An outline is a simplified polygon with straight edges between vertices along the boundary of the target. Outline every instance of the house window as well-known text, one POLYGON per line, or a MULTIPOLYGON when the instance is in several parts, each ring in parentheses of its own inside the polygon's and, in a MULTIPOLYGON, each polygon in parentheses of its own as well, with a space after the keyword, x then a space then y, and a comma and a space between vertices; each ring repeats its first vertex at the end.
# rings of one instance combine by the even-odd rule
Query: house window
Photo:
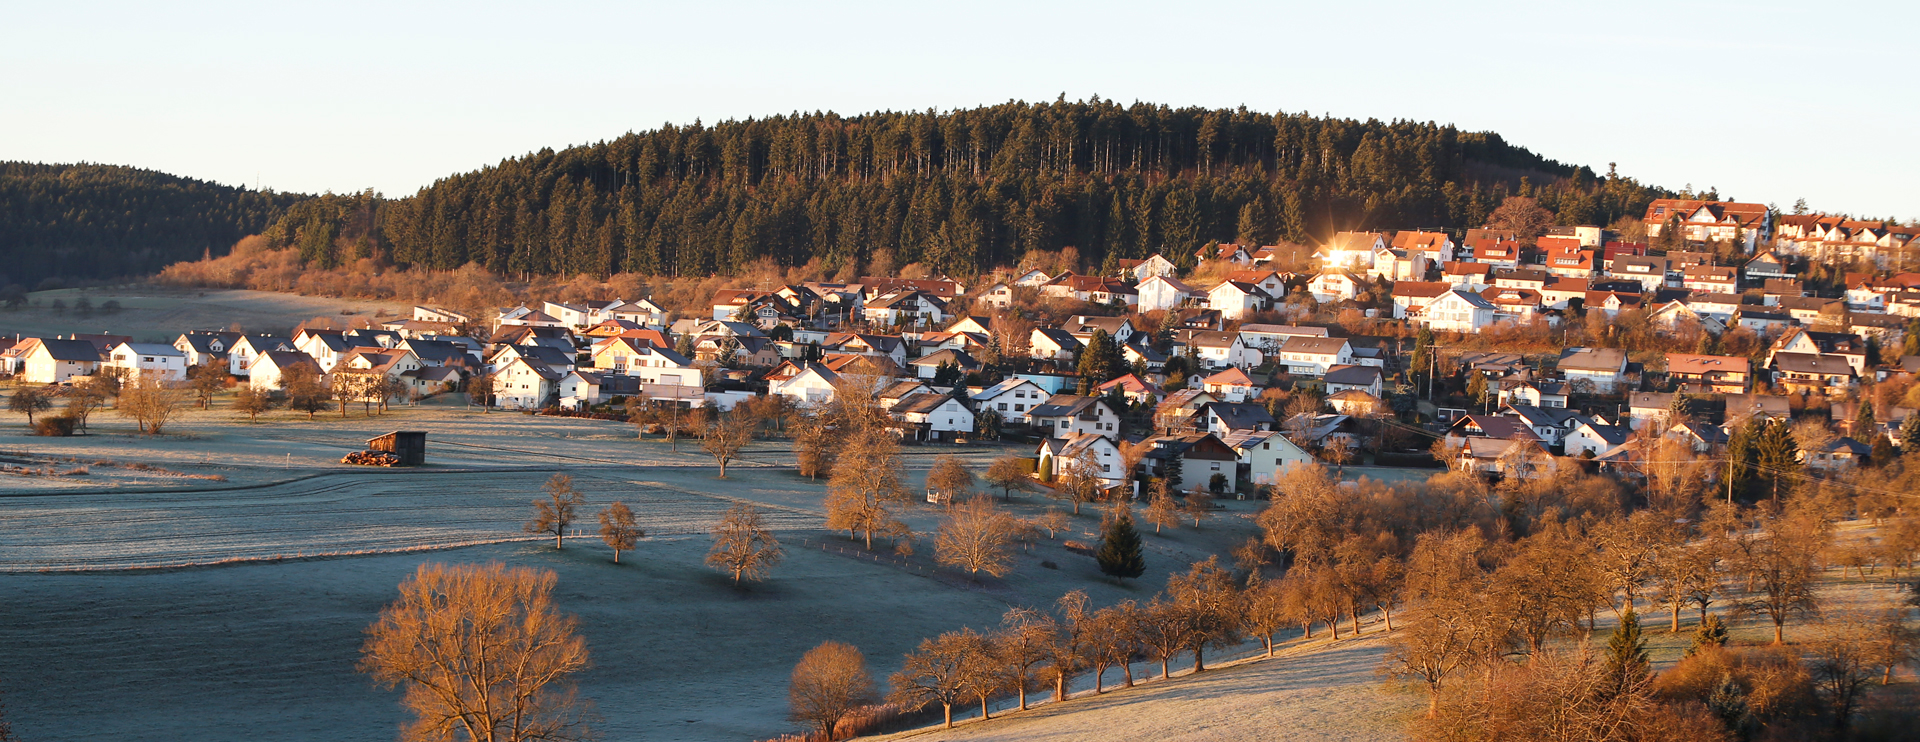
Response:
POLYGON ((998 410, 1002 411, 1006 411, 1008 408, 1008 403, 998 403, 998 410))

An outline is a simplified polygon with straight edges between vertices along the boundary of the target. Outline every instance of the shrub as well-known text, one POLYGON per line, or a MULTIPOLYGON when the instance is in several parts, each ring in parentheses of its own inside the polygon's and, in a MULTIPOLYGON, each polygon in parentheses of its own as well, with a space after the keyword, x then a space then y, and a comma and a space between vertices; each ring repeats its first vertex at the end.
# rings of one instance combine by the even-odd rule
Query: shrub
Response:
POLYGON ((72 436, 77 422, 75 418, 64 415, 42 417, 34 422, 34 432, 36 436, 53 437, 65 437, 72 436))

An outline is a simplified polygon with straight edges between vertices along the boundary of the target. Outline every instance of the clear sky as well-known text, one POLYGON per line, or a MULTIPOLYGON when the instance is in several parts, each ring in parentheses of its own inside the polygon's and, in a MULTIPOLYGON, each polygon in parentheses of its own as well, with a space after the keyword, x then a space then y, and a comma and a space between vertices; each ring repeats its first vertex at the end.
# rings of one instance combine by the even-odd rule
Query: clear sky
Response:
POLYGON ((1823 2, 1223 2, 541 2, 113 3, 10 1, 0 19, 0 160, 127 164, 226 183, 308 192, 374 189, 398 197, 440 178, 544 147, 591 142, 661 125, 811 110, 952 109, 1019 99, 1085 98, 1424 120, 1495 132, 1547 156, 1669 187, 1717 187, 1722 196, 1873 216, 1920 217, 1920 61, 1911 42, 1920 2, 1823 2))

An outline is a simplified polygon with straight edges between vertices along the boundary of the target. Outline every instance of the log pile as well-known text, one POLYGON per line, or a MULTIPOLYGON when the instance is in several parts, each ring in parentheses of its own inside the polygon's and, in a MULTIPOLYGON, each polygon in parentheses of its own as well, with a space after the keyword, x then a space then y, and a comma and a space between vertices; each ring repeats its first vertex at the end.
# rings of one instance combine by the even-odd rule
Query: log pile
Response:
POLYGON ((350 453, 343 458, 340 463, 353 465, 368 466, 397 467, 401 465, 401 458, 397 455, 389 452, 369 450, 350 453))

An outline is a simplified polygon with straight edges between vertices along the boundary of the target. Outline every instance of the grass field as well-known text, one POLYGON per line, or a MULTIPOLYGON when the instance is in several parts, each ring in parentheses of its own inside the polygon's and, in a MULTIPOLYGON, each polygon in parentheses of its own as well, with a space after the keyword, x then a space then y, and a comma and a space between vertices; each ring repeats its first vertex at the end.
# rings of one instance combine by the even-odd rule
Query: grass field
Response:
MULTIPOLYGON (((255 425, 236 418, 221 399, 213 412, 193 412, 166 437, 141 437, 108 410, 95 418, 93 435, 62 439, 27 438, 21 416, 0 424, 0 457, 150 464, 176 473, 226 476, 225 483, 155 474, 114 478, 124 468, 96 465, 84 477, 0 477, 0 680, 17 733, 32 740, 257 740, 353 740, 390 740, 401 719, 395 692, 375 689, 353 670, 361 635, 404 577, 423 562, 502 562, 555 569, 561 608, 580 616, 596 666, 581 677, 582 693, 596 700, 607 739, 734 740, 769 737, 794 729, 784 718, 786 677, 800 654, 826 638, 856 643, 884 676, 919 639, 965 625, 988 629, 1012 605, 1045 606, 1070 589, 1087 589, 1097 604, 1151 596, 1168 574, 1253 534, 1251 502, 1235 502, 1204 527, 1147 536, 1149 577, 1121 584, 1100 576, 1091 559, 1044 539, 1020 556, 1014 575, 977 582, 934 565, 926 538, 912 556, 862 553, 841 534, 822 530, 823 484, 796 476, 785 444, 758 444, 721 481, 695 442, 636 441, 631 426, 598 421, 477 412, 447 399, 377 417, 274 413, 255 425), (542 480, 557 471, 571 472, 589 501, 585 520, 614 498, 631 505, 650 536, 617 567, 597 538, 569 539, 563 551, 519 532, 542 480), (709 526, 740 498, 762 504, 789 553, 770 581, 741 590, 702 564, 709 526), (398 428, 429 431, 429 466, 415 471, 351 468, 336 461, 371 436, 398 428)), ((957 454, 982 466, 1004 448, 970 446, 906 448, 910 478, 922 477, 936 454, 957 454)), ((923 534, 938 525, 937 507, 918 503, 905 516, 923 534)), ((1091 509, 1059 537, 1090 540, 1099 523, 1091 509)), ((1019 515, 1038 513, 1051 503, 1026 494, 1009 506, 1019 515)))
POLYGON ((412 307, 390 302, 309 296, 248 290, 182 289, 140 285, 119 287, 96 287, 35 292, 29 295, 30 306, 0 311, 0 335, 46 336, 75 333, 131 335, 138 342, 169 342, 188 330, 229 328, 237 324, 248 332, 284 334, 297 324, 318 315, 350 319, 374 316, 383 311, 389 316, 410 316, 412 307), (83 296, 96 308, 88 317, 71 307, 83 296), (110 300, 119 302, 122 310, 109 315, 98 309, 110 300), (52 305, 57 299, 67 307, 57 310, 52 305))
MULTIPOLYGON (((1046 606, 1067 590, 1086 589, 1096 605, 1151 597, 1169 574, 1254 535, 1255 502, 1233 501, 1203 528, 1145 534, 1149 574, 1136 582, 1103 578, 1090 557, 1063 548, 1065 538, 1093 542, 1099 519, 1091 509, 1055 540, 1037 540, 1006 579, 971 580, 934 564, 926 535, 914 554, 870 553, 823 527, 823 484, 798 477, 784 442, 756 443, 723 481, 692 441, 640 440, 622 423, 473 411, 456 399, 440 399, 380 416, 272 412, 255 425, 233 414, 223 396, 212 411, 192 411, 161 437, 142 437, 109 409, 96 414, 91 436, 28 438, 22 416, 0 417, 0 459, 89 471, 77 476, 0 476, 0 683, 17 733, 30 740, 386 740, 401 721, 396 692, 377 689, 353 671, 363 630, 419 564, 501 562, 556 570, 560 608, 579 616, 595 665, 580 677, 583 694, 597 701, 604 739, 745 740, 794 731, 786 716, 786 679, 799 655, 827 638, 856 644, 882 679, 920 639, 963 626, 990 629, 1009 606, 1046 606), (520 532, 541 483, 554 472, 571 473, 588 500, 580 528, 591 531, 593 513, 616 498, 630 504, 649 536, 617 566, 596 538, 570 538, 564 550, 520 532), (760 503, 789 553, 768 582, 740 590, 703 564, 709 526, 740 499, 760 503), (369 438, 398 428, 428 432, 428 466, 413 470, 363 469, 337 463, 369 438)), ((1337 643, 1301 643, 1293 630, 1279 659, 1233 663, 1258 651, 1254 642, 1210 657, 1217 670, 1096 696, 1084 678, 1071 701, 945 731, 923 730, 899 736, 933 740, 1294 739, 1397 740, 1423 697, 1377 676, 1384 632, 1370 619, 1366 636, 1337 643)), ((974 445, 904 448, 910 480, 918 482, 937 455, 957 455, 979 467, 1012 448, 974 445)), ((1651 610, 1643 618, 1657 667, 1678 660, 1690 635, 1665 633, 1666 613, 1651 610)), ((1833 605, 1871 605, 1887 587, 1830 573, 1825 593, 1833 605)), ((922 535, 938 526, 939 508, 916 503, 904 517, 922 535)), ((1770 640, 1770 628, 1751 618, 1732 624, 1737 641, 1770 640)), ((1018 515, 1035 515, 1054 503, 1026 494, 1008 506, 1018 515)), ((1600 641, 1614 619, 1599 614, 1600 641)))

